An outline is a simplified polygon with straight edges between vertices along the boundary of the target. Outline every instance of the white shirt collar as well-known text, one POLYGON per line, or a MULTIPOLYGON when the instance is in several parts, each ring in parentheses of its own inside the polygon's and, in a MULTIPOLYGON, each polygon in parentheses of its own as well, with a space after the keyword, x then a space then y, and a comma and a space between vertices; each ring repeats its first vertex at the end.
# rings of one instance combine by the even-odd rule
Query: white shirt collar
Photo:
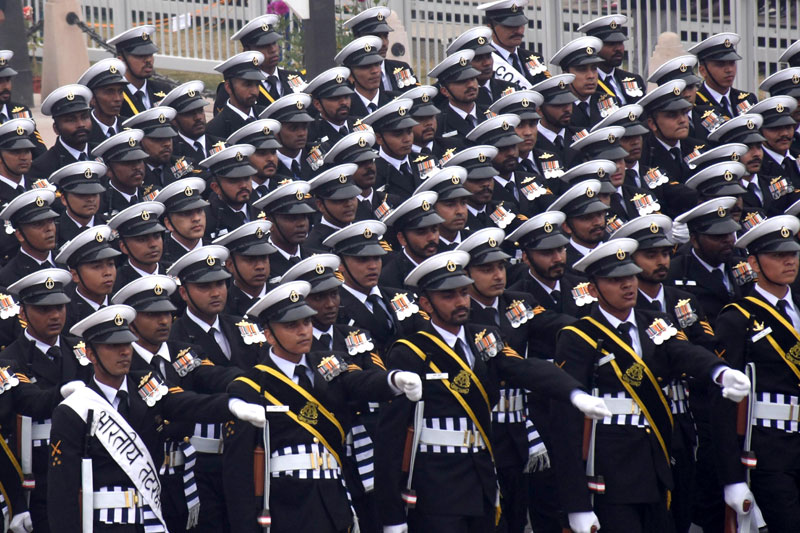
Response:
POLYGON ((48 251, 48 256, 46 260, 42 261, 36 258, 31 255, 20 246, 19 252, 29 257, 35 261, 40 267, 45 264, 52 265, 56 265, 52 257, 52 253, 48 251))
POLYGON ((82 294, 79 288, 76 288, 76 294, 88 303, 93 309, 95 311, 99 310, 102 307, 108 306, 108 296, 105 296, 102 304, 99 304, 89 299, 82 294))
POLYGON ((380 147, 379 152, 379 156, 392 166, 399 171, 401 166, 405 163, 409 163, 409 168, 410 166, 408 155, 401 159, 397 159, 387 154, 383 149, 383 147, 380 147))
POLYGON ((6 184, 13 189, 21 186, 24 190, 26 188, 25 177, 21 176, 19 183, 15 182, 12 180, 1 174, 0 175, 0 181, 6 184))
POLYGON ((378 107, 380 107, 379 101, 380 91, 376 92, 375 96, 371 99, 369 99, 358 91, 358 89, 356 86, 355 92, 361 100, 368 112, 369 112, 369 104, 373 104, 378 107))
POLYGON ((343 284, 342 287, 353 295, 357 299, 363 304, 366 304, 368 296, 374 294, 379 295, 377 296, 382 297, 381 293, 377 286, 373 287, 370 291, 369 295, 363 293, 351 287, 346 284, 343 284))
POLYGON ((152 360, 155 356, 161 357, 166 363, 171 363, 171 358, 168 346, 166 342, 163 342, 156 352, 153 353, 146 349, 136 342, 135 341, 132 345, 135 351, 150 365, 152 360))
POLYGON ((185 250, 188 252, 191 251, 195 250, 203 246, 203 242, 202 238, 198 240, 197 244, 191 249, 186 248, 181 242, 176 239, 175 238, 173 234, 170 234, 170 238, 174 241, 185 250))
POLYGON ((717 103, 721 103, 723 96, 728 98, 729 105, 732 107, 733 103, 730 96, 730 87, 726 93, 720 93, 713 89, 706 83, 704 82, 704 86, 710 95, 715 99, 717 103))
POLYGON ((531 278, 537 282, 547 293, 549 295, 553 291, 557 290, 560 291, 560 280, 556 280, 554 287, 552 289, 541 281, 529 271, 528 272, 531 278))
POLYGON ((88 148, 88 142, 85 146, 84 150, 77 150, 70 146, 65 143, 59 135, 58 142, 72 155, 75 160, 79 160, 82 153, 89 159, 88 148))
POLYGON ((24 331, 25 337, 35 345, 42 353, 46 355, 48 350, 54 346, 55 347, 60 348, 60 336, 56 337, 56 340, 53 346, 47 344, 35 338, 29 334, 27 327, 24 331))
POLYGON ((99 382, 94 375, 92 378, 104 396, 111 405, 116 409, 118 403, 117 398, 117 394, 118 390, 128 392, 127 381, 127 377, 123 380, 121 385, 119 389, 114 389, 114 388, 99 382))
POLYGON ((712 272, 715 269, 719 269, 724 271, 725 266, 723 262, 716 266, 712 266, 699 257, 699 256, 693 248, 691 251, 693 255, 708 272, 712 272))
POLYGON ((639 290, 639 295, 643 297, 650 302, 658 301, 661 306, 661 310, 666 310, 666 302, 665 298, 664 287, 662 283, 659 288, 659 291, 655 297, 651 298, 650 296, 640 289, 639 290))
POLYGON ((290 170, 293 162, 301 163, 300 159, 302 154, 302 150, 293 158, 288 156, 277 150, 277 155, 280 161, 290 170))
POLYGON ((272 349, 269 349, 269 356, 276 366, 288 377, 294 381, 295 379, 295 368, 299 365, 303 365, 310 370, 310 367, 307 361, 306 354, 301 357, 300 362, 296 364, 275 355, 272 349))
POLYGON ((128 262, 129 266, 137 273, 142 277, 144 277, 152 275, 158 275, 159 273, 159 266, 157 262, 156 264, 156 268, 154 272, 152 273, 147 272, 140 269, 135 266, 131 263, 129 258, 128 262))
POLYGON ((756 283, 754 287, 761 297, 769 302, 771 306, 777 308, 777 303, 780 299, 786 300, 790 309, 796 312, 796 308, 789 287, 786 287, 786 294, 781 298, 779 298, 763 289, 761 286, 756 283))
POLYGON ((623 322, 627 322, 632 324, 636 329, 637 325, 633 309, 631 309, 627 318, 623 321, 605 311, 600 305, 598 308, 603 315, 610 324, 610 325, 616 329, 623 322))
POLYGON ((674 145, 671 146, 667 144, 663 141, 657 137, 654 136, 657 141, 668 151, 672 149, 672 148, 676 148, 680 149, 680 141, 676 141, 674 145))
POLYGON ((467 347, 466 354, 470 368, 474 362, 474 356, 469 348, 469 345, 466 340, 465 330, 463 326, 461 326, 457 334, 453 334, 441 328, 432 320, 430 323, 434 329, 449 347, 455 350, 457 341, 462 341, 463 345, 467 347))
MULTIPOLYGON (((124 197, 128 202, 136 196, 136 193, 132 194, 129 194, 124 192, 120 190, 116 187, 109 181, 109 185, 116 191, 124 197)), ((138 189, 137 187, 137 191, 138 193, 138 189)))
POLYGON ((244 120, 248 120, 250 118, 254 118, 253 110, 251 107, 248 113, 244 113, 239 109, 231 104, 229 100, 226 102, 226 106, 233 111, 244 120))
POLYGON ((331 339, 333 338, 334 330, 333 326, 331 325, 328 329, 323 331, 318 329, 314 326, 312 330, 312 335, 313 333, 314 338, 318 339, 323 335, 325 334, 330 335, 331 339))
POLYGON ((442 242, 446 245, 455 244, 460 244, 462 241, 461 231, 459 230, 456 235, 454 239, 451 241, 449 241, 444 237, 440 234, 439 238, 441 242, 442 242))
POLYGON ((183 133, 179 131, 179 135, 187 144, 193 148, 194 142, 199 142, 202 146, 205 154, 206 151, 205 140, 205 134, 201 135, 198 139, 191 139, 183 134, 183 133))
POLYGON ((188 317, 199 326, 204 332, 208 333, 213 326, 216 330, 221 332, 219 317, 218 314, 215 318, 214 323, 210 325, 192 313, 190 309, 187 306, 186 312, 188 317))
POLYGON ((277 252, 281 254, 285 259, 297 258, 301 259, 300 248, 301 247, 297 246, 297 250, 294 254, 290 254, 279 247, 273 243, 270 238, 269 242, 276 248, 277 252))
POLYGON ((91 112, 93 118, 96 123, 100 128, 102 130, 103 134, 107 136, 109 128, 113 127, 115 132, 119 134, 119 120, 115 117, 114 123, 110 126, 107 125, 99 120, 95 114, 93 109, 91 112))
POLYGON ((565 135, 565 128, 560 129, 558 132, 554 132, 548 128, 540 124, 540 127, 537 128, 539 134, 544 136, 547 140, 554 144, 556 136, 561 136, 562 140, 565 135))
POLYGON ((468 113, 454 106, 450 103, 448 103, 451 109, 458 114, 461 118, 466 120, 467 115, 471 116, 477 120, 477 116, 476 111, 477 108, 473 102, 472 108, 468 113))
POLYGON ((147 87, 147 80, 145 79, 141 87, 137 88, 136 86, 131 83, 127 83, 127 87, 132 96, 138 91, 142 91, 143 95, 142 100, 145 108, 150 108, 151 104, 147 87))
POLYGON ((782 164, 784 159, 788 156, 791 157, 791 153, 787 150, 785 154, 781 154, 769 148, 766 143, 762 143, 762 147, 765 152, 774 160, 779 164, 782 164))

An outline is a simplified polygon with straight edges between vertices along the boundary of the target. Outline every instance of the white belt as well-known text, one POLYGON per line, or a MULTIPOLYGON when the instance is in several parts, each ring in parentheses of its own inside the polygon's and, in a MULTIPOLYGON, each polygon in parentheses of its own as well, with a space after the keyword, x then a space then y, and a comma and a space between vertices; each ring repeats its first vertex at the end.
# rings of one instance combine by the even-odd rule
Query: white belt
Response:
POLYGON ((170 467, 174 467, 181 466, 185 464, 185 456, 181 450, 175 450, 171 452, 165 453, 164 460, 164 466, 170 467))
POLYGON ((637 415, 641 414, 641 410, 636 402, 629 398, 602 398, 609 411, 614 415, 637 415))
POLYGON ((272 457, 270 460, 270 473, 276 473, 292 471, 311 470, 329 471, 338 473, 339 468, 335 458, 326 451, 320 454, 315 452, 300 454, 290 454, 272 457))
POLYGON ((493 410, 496 412, 504 412, 508 413, 522 411, 524 406, 524 397, 521 395, 511 395, 513 396, 502 397, 493 410))
POLYGON ((756 401, 754 411, 754 418, 757 419, 787 421, 800 421, 800 405, 793 405, 756 401))
POLYGON ((420 444, 439 446, 468 447, 486 448, 486 444, 482 436, 478 431, 470 430, 449 430, 433 429, 425 427, 421 429, 420 440, 420 444))
POLYGON ((124 491, 93 492, 93 505, 94 509, 111 509, 134 508, 143 506, 144 502, 136 490, 131 489, 124 491))
POLYGON ((33 423, 31 430, 31 439, 35 441, 38 440, 49 440, 51 431, 52 424, 49 422, 42 423, 33 423))
POLYGON ((194 436, 190 437, 190 442, 197 452, 209 454, 222 454, 223 448, 223 443, 222 439, 209 438, 194 436))

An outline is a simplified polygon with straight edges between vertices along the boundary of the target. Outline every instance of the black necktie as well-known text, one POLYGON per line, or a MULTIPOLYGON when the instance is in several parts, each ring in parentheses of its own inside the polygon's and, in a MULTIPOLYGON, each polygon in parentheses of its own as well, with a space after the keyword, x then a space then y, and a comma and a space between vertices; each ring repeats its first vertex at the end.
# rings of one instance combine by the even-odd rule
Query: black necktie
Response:
POLYGON ((0 124, 2 124, 8 121, 8 116, 4 113, 0 112, 0 124))
POLYGON ((559 306, 561 297, 561 291, 557 290, 553 290, 550 292, 550 296, 557 308, 559 306))
POLYGON ((371 102, 367 105, 368 110, 371 113, 377 110, 378 106, 375 103, 371 102))
POLYGON ((618 330, 620 339, 630 346, 632 343, 631 329, 634 325, 628 322, 627 322, 623 322, 618 325, 617 330, 618 330))
POLYGON ((641 183, 639 179, 638 173, 633 169, 627 169, 625 174, 626 180, 629 184, 634 185, 637 187, 641 187, 641 183))
POLYGON ((500 320, 499 311, 494 307, 487 307, 486 310, 492 318, 493 323, 497 326, 501 325, 500 324, 500 320))
POLYGON ((424 146, 420 148, 420 155, 427 156, 431 156, 432 154, 431 149, 426 146, 424 146))
POLYGON ((366 298, 372 304, 372 314, 377 318, 377 329, 374 333, 382 338, 387 338, 393 334, 393 322, 391 319, 383 301, 377 294, 371 294, 366 298))
POLYGON ((516 52, 509 54, 509 58, 514 69, 518 71, 522 76, 525 76, 525 73, 523 71, 522 66, 517 53, 516 52))
POLYGON ((327 333, 325 333, 321 335, 320 334, 319 341, 324 347, 326 351, 331 349, 331 335, 327 333))
POLYGON ((140 90, 138 90, 134 93, 134 97, 138 106, 140 111, 144 110, 144 92, 140 90))
POLYGON ((127 420, 129 417, 130 412, 130 408, 128 398, 128 392, 124 390, 118 390, 116 396, 119 401, 119 406, 118 404, 117 410, 120 415, 127 420))
POLYGON ((669 149, 669 152, 675 161, 680 162, 681 160, 681 152, 679 148, 678 147, 674 147, 669 149))
POLYGON ((298 385, 307 391, 311 392, 313 388, 311 380, 308 376, 308 369, 305 365, 299 364, 295 366, 294 374, 298 381, 298 385))
POLYGON ((777 301, 777 307, 781 315, 791 324, 793 324, 792 320, 788 312, 788 303, 785 299, 781 299, 777 301))
POLYGON ((797 168, 795 159, 787 155, 783 160, 782 165, 781 165, 783 169, 785 177, 787 178, 787 181, 791 181, 791 177, 796 173, 797 168))
POLYGON ((341 126, 338 131, 338 132, 341 136, 345 136, 349 134, 347 127, 345 126, 341 126))
POLYGON ((587 117, 590 117, 590 114, 588 102, 582 101, 580 102, 579 102, 578 106, 583 112, 587 117))
POLYGON ((198 140, 193 143, 193 147, 196 152, 199 153, 202 158, 206 157, 205 156, 205 151, 202 145, 198 140))
POLYGON ((728 286, 725 282, 725 275, 722 269, 718 268, 714 268, 711 272, 714 277, 721 283, 722 283, 725 288, 727 293, 732 296, 733 294, 732 290, 728 286))
POLYGON ((300 179, 301 175, 301 169, 300 165, 297 160, 293 160, 291 164, 291 171, 293 174, 294 178, 299 179, 300 179))
POLYGON ((302 258, 297 256, 290 256, 288 259, 290 266, 294 266, 302 261, 302 258))
POLYGON ((78 161, 88 161, 88 156, 85 152, 81 152, 78 158, 78 161))
POLYGON ((278 89, 278 78, 274 75, 270 75, 267 79, 267 83, 269 87, 268 91, 271 96, 275 99, 281 98, 278 89))
POLYGON ((460 339, 457 339, 454 347, 453 348, 454 351, 467 365, 471 364, 468 357, 463 343, 460 339))
POLYGON ((410 166, 408 162, 405 162, 401 164, 400 168, 400 172, 405 176, 412 177, 413 175, 410 166))
POLYGON ((554 144, 557 149, 557 150, 562 151, 564 150, 564 144, 563 137, 560 135, 556 135, 555 139, 554 140, 554 144))
POLYGON ((267 186, 263 184, 258 186, 257 186, 255 190, 259 198, 264 196, 269 193, 267 186))
POLYGON ((55 361, 59 359, 61 354, 59 348, 55 346, 52 346, 47 350, 46 354, 51 361, 55 361))
POLYGON ((534 164, 529 158, 525 158, 521 160, 519 166, 523 171, 531 173, 536 173, 536 169, 534 164))
POLYGON ((723 96, 721 100, 721 106, 725 115, 731 118, 735 116, 733 113, 728 99, 727 96, 723 96))
POLYGON ((756 184, 756 179, 752 179, 748 184, 746 188, 750 192, 753 197, 752 199, 754 200, 757 206, 763 207, 763 202, 759 194, 759 190, 756 184))
POLYGON ((470 114, 468 114, 467 113, 466 120, 472 129, 473 129, 478 126, 477 125, 477 121, 476 117, 470 114))
POLYGON ((109 138, 116 134, 115 130, 113 127, 109 127, 106 133, 107 134, 107 138, 109 138))

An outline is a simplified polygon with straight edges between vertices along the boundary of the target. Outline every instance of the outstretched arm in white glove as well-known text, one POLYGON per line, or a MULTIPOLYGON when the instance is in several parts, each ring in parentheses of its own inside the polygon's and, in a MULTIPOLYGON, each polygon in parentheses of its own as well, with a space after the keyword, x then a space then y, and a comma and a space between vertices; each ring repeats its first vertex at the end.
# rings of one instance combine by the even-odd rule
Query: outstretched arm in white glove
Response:
POLYGON ((722 393, 723 397, 737 403, 743 400, 749 394, 751 386, 750 380, 745 374, 738 370, 730 368, 726 368, 721 375, 722 393))
POLYGON ((580 411, 590 418, 595 419, 601 419, 612 416, 612 414, 607 407, 603 400, 590 395, 582 391, 576 390, 571 393, 571 403, 580 411))
POLYGON ((257 427, 261 428, 265 427, 266 421, 266 412, 264 407, 254 404, 249 403, 237 398, 231 398, 228 403, 229 410, 236 418, 250 423, 257 427))
POLYGON ((400 392, 404 394, 411 401, 415 402, 420 400, 422 396, 422 387, 421 380, 418 374, 406 371, 395 371, 390 376, 390 383, 400 392))
POLYGON ((724 500, 726 504, 736 511, 737 515, 744 515, 749 513, 752 507, 754 501, 754 497, 747 484, 742 482, 726 485, 724 486, 724 500))
POLYGON ((590 511, 586 512, 568 513, 568 520, 570 528, 574 533, 592 533, 600 529, 599 521, 594 512, 590 511))
POLYGON ((33 527, 31 518, 30 514, 27 510, 26 512, 17 514, 13 517, 11 521, 9 526, 9 530, 13 533, 29 533, 33 531, 33 527))

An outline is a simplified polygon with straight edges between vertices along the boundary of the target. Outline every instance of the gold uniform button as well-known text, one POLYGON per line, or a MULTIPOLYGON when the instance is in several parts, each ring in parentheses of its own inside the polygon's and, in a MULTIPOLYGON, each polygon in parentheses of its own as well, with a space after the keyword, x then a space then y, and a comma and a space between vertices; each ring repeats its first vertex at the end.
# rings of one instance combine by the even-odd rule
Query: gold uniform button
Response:
POLYGON ((661 377, 657 377, 657 381, 659 382, 663 382, 663 378, 661 377))
POLYGON ((316 443, 320 443, 319 442, 318 438, 315 437, 311 440, 313 440, 313 443, 318 444, 316 443))
POLYGON ((645 428, 647 434, 650 434, 651 432, 650 428, 645 428))

